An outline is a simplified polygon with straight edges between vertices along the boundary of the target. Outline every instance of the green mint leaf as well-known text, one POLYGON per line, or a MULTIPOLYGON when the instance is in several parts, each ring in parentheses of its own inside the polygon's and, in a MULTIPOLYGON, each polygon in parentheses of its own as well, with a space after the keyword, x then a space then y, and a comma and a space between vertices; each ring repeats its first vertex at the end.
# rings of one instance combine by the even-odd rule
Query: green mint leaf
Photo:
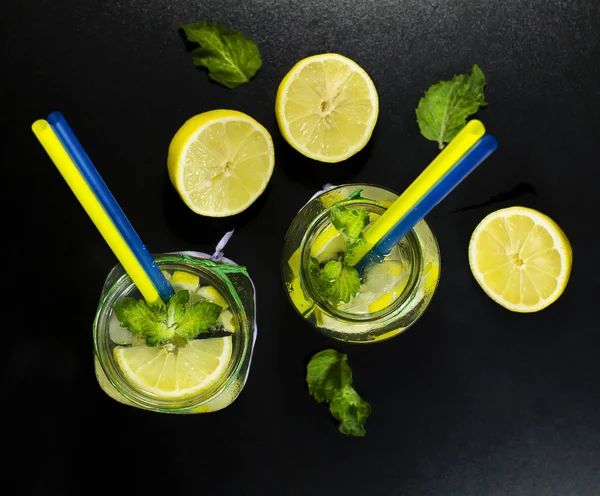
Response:
POLYGON ((309 392, 318 402, 331 401, 337 391, 341 390, 344 386, 352 383, 352 373, 347 361, 347 355, 343 354, 332 349, 326 349, 314 355, 307 366, 307 372, 306 379, 309 392))
POLYGON ((193 339, 201 333, 205 332, 215 325, 222 309, 222 307, 212 302, 206 300, 202 300, 186 307, 183 316, 178 322, 175 328, 175 333, 186 339, 193 339))
POLYGON ((340 278, 343 270, 343 266, 342 262, 335 260, 331 260, 325 264, 320 273, 320 280, 327 282, 333 282, 340 278))
POLYGON ((176 294, 172 296, 167 305, 166 318, 166 324, 171 327, 181 320, 184 314, 186 305, 189 301, 189 290, 179 290, 176 294))
POLYGON ((345 385, 341 390, 337 390, 329 404, 331 414, 340 422, 339 427, 340 432, 352 436, 364 436, 366 432, 363 425, 370 414, 371 409, 369 404, 361 398, 351 385, 345 385))
POLYGON ((486 106, 483 89, 486 83, 485 77, 478 65, 474 63, 471 75, 455 75, 450 81, 442 81, 431 86, 420 100, 416 111, 417 121, 422 135, 427 139, 438 142, 440 150, 444 147, 444 143, 449 143, 466 124, 467 117, 477 112, 480 106, 486 106))
POLYGON ((328 402, 331 414, 340 422, 339 427, 340 432, 352 436, 364 436, 366 432, 363 425, 370 414, 370 405, 360 397, 352 386, 352 373, 347 361, 347 355, 328 348, 314 355, 307 366, 306 380, 309 392, 318 402, 328 402))
POLYGON ((262 65, 261 55, 254 42, 237 31, 229 30, 218 23, 198 22, 181 26, 188 40, 200 44, 199 48, 195 49, 192 53, 194 65, 208 68, 209 77, 219 83, 229 88, 234 88, 250 80, 256 73, 262 65))
POLYGON ((152 347, 168 343, 173 341, 174 336, 174 332, 172 327, 170 327, 163 323, 154 328, 148 331, 146 337, 146 345, 152 347))
POLYGON ((350 238, 357 239, 361 238, 363 234, 363 229, 369 224, 369 215, 366 209, 362 208, 350 208, 342 206, 334 206, 331 210, 331 221, 335 228, 350 238))
POLYGON ((364 238, 360 237, 362 238, 356 240, 348 238, 345 243, 345 247, 346 251, 344 257, 344 262, 348 263, 354 258, 357 247, 364 243, 364 238))
POLYGON ((161 307, 148 305, 145 300, 137 300, 133 298, 123 298, 114 305, 113 309, 118 320, 121 326, 126 328, 135 335, 146 338, 151 335, 156 334, 163 335, 167 327, 164 322, 165 309, 161 307))
POLYGON ((333 305, 337 305, 341 302, 347 303, 355 296, 357 295, 360 289, 360 275, 356 269, 336 260, 331 260, 322 267, 315 268, 312 264, 313 269, 312 274, 314 281, 321 296, 327 300, 333 305))

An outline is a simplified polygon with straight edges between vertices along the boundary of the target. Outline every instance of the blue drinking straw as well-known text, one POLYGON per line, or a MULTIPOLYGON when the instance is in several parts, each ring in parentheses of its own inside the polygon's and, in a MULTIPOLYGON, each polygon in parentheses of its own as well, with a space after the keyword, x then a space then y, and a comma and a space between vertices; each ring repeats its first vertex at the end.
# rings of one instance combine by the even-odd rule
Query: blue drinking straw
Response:
POLYGON ((375 245, 360 261, 355 267, 362 274, 369 265, 382 262, 400 240, 462 181, 492 153, 496 150, 498 143, 493 136, 486 134, 425 194, 405 216, 401 218, 389 232, 378 241, 375 245))
POLYGON ((53 112, 48 116, 47 120, 67 152, 85 180, 135 256, 144 270, 147 274, 163 302, 168 302, 174 291, 170 284, 166 279, 127 218, 81 145, 63 116, 60 112, 53 112))

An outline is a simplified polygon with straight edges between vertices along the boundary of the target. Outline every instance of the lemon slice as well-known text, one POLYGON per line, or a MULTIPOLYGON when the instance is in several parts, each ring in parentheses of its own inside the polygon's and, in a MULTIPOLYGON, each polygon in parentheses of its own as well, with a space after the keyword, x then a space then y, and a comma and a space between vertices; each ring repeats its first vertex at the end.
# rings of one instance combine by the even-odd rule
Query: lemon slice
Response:
POLYGON ((338 162, 347 159, 362 149, 370 139, 378 117, 378 96, 374 83, 366 72, 355 62, 339 54, 327 53, 306 58, 297 63, 287 74, 279 85, 276 100, 276 113, 278 124, 283 136, 290 145, 307 157, 324 162, 338 162))
POLYGON ((187 290, 191 293, 195 292, 198 288, 199 284, 199 277, 196 275, 181 271, 174 271, 169 282, 175 291, 187 290))
POLYGON ((230 110, 213 110, 192 117, 177 131, 170 144, 167 161, 170 180, 186 205, 193 211, 201 215, 213 217, 231 216, 247 209, 264 191, 272 175, 274 167, 274 150, 271 136, 265 128, 251 117, 241 112, 230 110))
POLYGON ((222 295, 212 286, 205 286, 198 288, 196 294, 200 297, 204 299, 217 304, 224 309, 228 308, 229 305, 222 295))
POLYGON ((129 381, 142 389, 163 399, 182 399, 196 395, 210 388, 221 379, 231 358, 232 350, 231 336, 216 338, 189 340, 186 346, 178 347, 171 344, 155 347, 142 346, 132 347, 117 346, 114 351, 114 356, 122 371, 129 381))
POLYGON ((517 312, 536 312, 556 301, 563 292, 568 282, 572 263, 572 249, 566 236, 557 224, 547 216, 535 210, 523 207, 510 207, 493 212, 484 218, 473 232, 469 246, 469 263, 474 277, 486 293, 495 301, 507 309, 517 312))

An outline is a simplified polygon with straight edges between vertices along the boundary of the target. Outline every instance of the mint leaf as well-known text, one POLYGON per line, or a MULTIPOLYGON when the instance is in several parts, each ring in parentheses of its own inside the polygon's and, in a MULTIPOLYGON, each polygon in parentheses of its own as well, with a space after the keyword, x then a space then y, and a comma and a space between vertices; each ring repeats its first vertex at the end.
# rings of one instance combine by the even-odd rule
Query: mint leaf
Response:
POLYGON ((342 262, 336 260, 332 260, 327 262, 321 270, 319 275, 319 279, 324 282, 331 282, 335 281, 340 278, 343 270, 343 266, 342 262))
POLYGON ((192 51, 193 63, 197 66, 208 68, 209 77, 219 83, 229 88, 234 88, 250 80, 256 73, 262 65, 261 55, 254 42, 237 31, 229 30, 219 23, 198 22, 181 26, 188 40, 200 44, 200 47, 192 51))
POLYGON ((167 331, 167 327, 164 321, 165 312, 164 308, 157 306, 150 306, 145 301, 127 297, 117 302, 113 307, 116 316, 119 321, 121 326, 126 328, 134 334, 146 338, 150 335, 163 335, 167 331))
POLYGON ((366 209, 362 208, 350 208, 342 206, 333 206, 330 214, 332 223, 337 230, 343 233, 350 238, 357 239, 361 238, 363 234, 363 229, 369 224, 369 215, 366 209))
POLYGON ((176 325, 174 332, 186 339, 194 339, 201 333, 207 332, 211 327, 215 325, 222 309, 222 307, 212 302, 206 300, 202 300, 186 307, 183 315, 176 325))
POLYGON ((322 267, 311 262, 313 280, 321 296, 334 306, 342 302, 347 303, 355 296, 357 295, 360 289, 360 276, 357 270, 338 260, 331 260, 322 267))
POLYGON ((449 143, 466 124, 466 120, 468 116, 477 112, 480 106, 486 106, 483 90, 486 83, 485 77, 478 65, 474 63, 471 75, 456 75, 449 81, 442 81, 431 86, 420 100, 416 111, 417 121, 422 135, 431 141, 437 141, 440 149, 444 148, 444 143, 449 143))
POLYGON ((345 250, 344 261, 348 263, 354 258, 357 247, 364 243, 364 236, 359 239, 346 239, 345 246, 346 252, 345 250))
POLYGON ((176 294, 172 296, 167 305, 166 318, 166 323, 168 326, 172 326, 181 320, 185 311, 185 307, 189 300, 189 290, 179 290, 176 294))
POLYGON ((347 361, 347 355, 332 349, 328 349, 317 353, 313 356, 308 364, 306 377, 309 393, 319 402, 328 402, 331 414, 340 422, 339 427, 340 432, 352 436, 364 436, 366 432, 363 425, 370 414, 370 405, 360 397, 352 386, 352 373, 347 361))
POLYGON ((342 433, 353 436, 364 436, 366 432, 363 426, 371 411, 369 403, 361 398, 351 385, 346 385, 341 390, 337 390, 333 397, 329 402, 331 414, 340 422, 339 429, 342 433))
POLYGON ((326 349, 314 355, 307 366, 307 374, 306 379, 308 386, 309 392, 318 402, 331 401, 337 391, 341 390, 344 386, 352 383, 352 373, 347 361, 347 356, 332 349, 326 349))
POLYGON ((148 346, 156 346, 170 342, 182 346, 186 339, 192 339, 214 327, 222 309, 218 304, 203 300, 189 305, 189 290, 181 290, 171 297, 166 306, 151 306, 144 299, 125 298, 117 302, 113 307, 115 314, 121 325, 133 333, 145 339, 148 346))

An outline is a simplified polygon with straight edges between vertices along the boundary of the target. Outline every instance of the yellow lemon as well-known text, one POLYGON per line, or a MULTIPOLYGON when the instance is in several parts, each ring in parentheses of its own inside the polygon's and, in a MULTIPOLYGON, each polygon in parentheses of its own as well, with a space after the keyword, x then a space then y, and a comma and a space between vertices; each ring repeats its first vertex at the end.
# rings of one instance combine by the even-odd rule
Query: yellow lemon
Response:
POLYGON ((377 120, 379 108, 378 97, 374 83, 364 69, 351 59, 335 53, 325 53, 306 58, 298 62, 285 76, 279 86, 276 99, 276 116, 281 133, 289 144, 305 156, 319 161, 334 163, 347 159, 362 149, 370 139, 377 120))
POLYGON ((533 209, 522 207, 510 207, 493 212, 484 218, 473 232, 469 246, 469 261, 471 270, 478 283, 492 299, 507 309, 517 312, 535 312, 545 308, 558 299, 565 289, 570 275, 572 262, 572 249, 566 236, 557 224, 547 216, 533 209))
POLYGON ((270 134, 265 128, 250 116, 234 110, 213 110, 195 116, 185 122, 172 139, 169 149, 167 163, 170 180, 186 205, 193 211, 201 215, 213 217, 231 216, 247 209, 264 191, 272 175, 274 168, 274 148, 270 134))

